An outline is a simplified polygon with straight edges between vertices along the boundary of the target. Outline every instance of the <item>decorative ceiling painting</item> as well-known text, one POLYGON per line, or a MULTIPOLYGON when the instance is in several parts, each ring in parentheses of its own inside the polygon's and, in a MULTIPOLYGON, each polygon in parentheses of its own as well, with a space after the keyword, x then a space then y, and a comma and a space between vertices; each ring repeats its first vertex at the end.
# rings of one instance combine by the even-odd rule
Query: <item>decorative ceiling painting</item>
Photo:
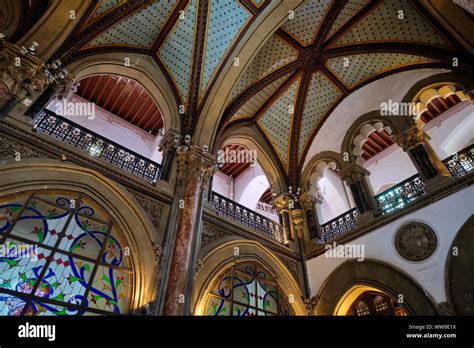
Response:
POLYGON ((373 1, 363 0, 333 1, 327 0, 305 0, 267 42, 235 83, 225 111, 219 126, 220 131, 251 120, 265 135, 290 178, 290 182, 297 182, 296 173, 304 161, 306 153, 318 130, 335 107, 348 95, 362 86, 377 79, 403 70, 427 67, 449 67, 453 47, 446 35, 438 30, 430 18, 416 1, 398 0, 373 1), (282 94, 281 87, 297 75, 302 77, 299 87, 282 94), (295 112, 291 119, 285 111, 291 103, 295 112), (295 90, 297 95, 290 95, 295 90))
MULTIPOLYGON (((362 86, 382 77, 405 70, 423 68, 452 68, 452 55, 463 50, 461 45, 443 28, 436 21, 417 0, 306 0, 288 13, 288 17, 265 42, 241 71, 225 101, 225 110, 218 124, 218 135, 230 127, 249 124, 262 132, 291 182, 297 182, 297 176, 311 142, 329 115, 346 96, 362 86), (287 112, 291 105, 292 113, 287 112)), ((174 93, 177 106, 186 106, 180 125, 184 134, 193 134, 204 105, 220 76, 232 66, 236 47, 257 18, 272 3, 268 0, 166 0, 154 1, 132 0, 124 1, 102 0, 93 3, 87 11, 87 17, 59 49, 55 58, 60 58, 66 64, 85 56, 106 52, 131 52, 152 57, 157 69, 161 70, 174 93)), ((158 127, 143 125, 155 131, 158 127)))
POLYGON ((269 4, 269 0, 252 1, 248 0, 136 0, 120 1, 102 0, 90 6, 87 19, 65 44, 60 49, 56 56, 67 63, 88 55, 109 51, 129 52, 152 56, 158 68, 162 70, 175 93, 177 106, 184 105, 186 112, 183 128, 188 128, 190 133, 197 117, 196 113, 202 103, 239 40, 260 12, 269 4))

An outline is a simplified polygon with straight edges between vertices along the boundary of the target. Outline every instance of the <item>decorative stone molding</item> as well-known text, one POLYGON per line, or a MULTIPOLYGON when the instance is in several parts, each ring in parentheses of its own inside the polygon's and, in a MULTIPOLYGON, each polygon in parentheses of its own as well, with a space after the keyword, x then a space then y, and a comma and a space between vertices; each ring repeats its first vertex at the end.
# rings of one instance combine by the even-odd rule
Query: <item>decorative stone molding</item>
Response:
POLYGON ((289 195, 285 194, 279 194, 279 195, 275 197, 273 201, 275 207, 278 211, 280 213, 284 211, 290 211, 292 207, 293 201, 293 200, 289 195))
POLYGON ((318 297, 317 295, 310 298, 303 298, 303 302, 305 306, 307 311, 307 315, 310 316, 314 315, 315 308, 317 307, 319 300, 319 295, 318 297))
POLYGON ((219 216, 210 210, 205 208, 203 218, 204 223, 208 222, 221 228, 227 232, 231 235, 239 236, 249 240, 257 240, 264 245, 270 249, 275 251, 281 254, 286 255, 293 258, 298 258, 299 254, 295 252, 290 248, 274 240, 257 233, 246 227, 240 224, 221 216, 219 216))
POLYGON ((283 262, 290 272, 291 274, 298 283, 300 283, 300 281, 298 269, 298 264, 296 261, 283 257, 279 256, 280 260, 283 262))
POLYGON ((20 158, 53 158, 36 150, 31 147, 24 145, 20 144, 15 141, 2 136, 0 136, 0 159, 15 159, 19 153, 20 158))
POLYGON ((290 216, 293 227, 296 231, 299 237, 302 238, 305 234, 305 230, 306 226, 304 216, 304 211, 301 209, 294 209, 290 212, 290 216))
POLYGON ((187 146, 177 146, 178 172, 178 178, 184 179, 190 175, 192 175, 200 181, 201 185, 205 185, 208 183, 209 179, 218 168, 214 158, 209 152, 205 151, 205 149, 195 145, 187 146))
POLYGON ((201 239, 201 248, 203 248, 210 243, 222 238, 226 236, 232 235, 231 233, 217 228, 215 228, 207 224, 203 224, 203 227, 201 239))
MULTIPOLYGON (((458 191, 463 189, 467 186, 471 185, 474 180, 474 174, 470 173, 456 180, 451 181, 422 196, 405 209, 401 209, 391 214, 382 215, 377 217, 367 224, 359 226, 352 230, 333 240, 339 244, 344 244, 361 237, 378 229, 383 226, 415 212, 433 203, 458 191)), ((313 243, 309 245, 305 254, 306 260, 323 255, 325 252, 324 244, 319 244, 313 243)))
POLYGON ((178 130, 174 129, 168 129, 161 139, 158 147, 159 151, 166 151, 171 149, 178 145, 181 140, 181 136, 178 130))
POLYGON ((160 244, 156 243, 155 243, 153 247, 153 251, 155 264, 158 264, 160 260, 162 253, 162 248, 160 244))
POLYGON ((157 231, 159 229, 162 214, 163 206, 162 204, 143 195, 134 191, 130 191, 130 192, 140 205, 143 209, 149 218, 152 224, 157 231))
POLYGON ((34 45, 29 49, 22 47, 21 48, 8 42, 2 40, 0 54, 0 81, 2 85, 6 87, 6 95, 2 96, 4 104, 13 97, 19 102, 23 102, 27 103, 28 97, 30 103, 34 92, 42 92, 48 84, 52 82, 49 78, 45 71, 45 66, 43 61, 35 56, 34 53, 36 46, 34 45))
POLYGON ((31 130, 26 130, 8 122, 2 122, 0 125, 0 132, 5 133, 16 139, 24 139, 29 142, 25 147, 33 149, 37 148, 47 152, 41 157, 56 158, 60 158, 63 154, 70 161, 84 167, 93 169, 100 172, 109 178, 114 180, 128 187, 132 187, 145 193, 149 193, 151 196, 155 197, 166 204, 172 203, 172 193, 160 190, 132 174, 106 163, 84 153, 77 152, 72 146, 65 144, 59 142, 53 138, 39 135, 31 130))
POLYGON ((399 255, 408 261, 417 262, 422 261, 430 257, 436 250, 438 243, 438 239, 436 234, 430 226, 419 222, 411 222, 401 227, 395 234, 395 247, 399 255))
POLYGON ((427 186, 433 186, 432 183, 428 182, 430 180, 438 184, 443 180, 450 179, 450 174, 446 167, 440 160, 432 148, 428 141, 431 138, 418 126, 413 126, 399 136, 395 139, 397 143, 403 150, 409 154, 410 158, 422 177, 426 182, 427 186))

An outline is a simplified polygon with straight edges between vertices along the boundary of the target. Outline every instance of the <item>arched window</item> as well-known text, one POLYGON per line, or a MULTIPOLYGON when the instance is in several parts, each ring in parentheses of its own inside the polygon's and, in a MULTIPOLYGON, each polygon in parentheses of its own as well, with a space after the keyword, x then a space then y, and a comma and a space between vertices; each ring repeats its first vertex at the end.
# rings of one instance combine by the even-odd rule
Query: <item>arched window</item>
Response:
POLYGON ((104 209, 84 194, 61 191, 36 191, 32 193, 24 193, 0 198, 0 315, 80 315, 125 314, 129 312, 133 273, 131 268, 132 264, 124 238, 118 226, 104 209))
POLYGON ((241 263, 229 268, 220 275, 214 282, 210 292, 207 296, 205 308, 205 315, 216 316, 261 316, 284 315, 292 315, 292 311, 286 299, 273 276, 265 269, 261 265, 254 263, 241 263))
POLYGON ((362 316, 381 315, 385 315, 406 316, 407 314, 403 308, 395 301, 386 295, 382 293, 374 292, 364 292, 355 300, 348 313, 349 315, 362 316))
POLYGON ((370 311, 369 307, 365 301, 361 300, 357 302, 357 303, 354 307, 354 313, 358 316, 363 316, 370 315, 370 311))

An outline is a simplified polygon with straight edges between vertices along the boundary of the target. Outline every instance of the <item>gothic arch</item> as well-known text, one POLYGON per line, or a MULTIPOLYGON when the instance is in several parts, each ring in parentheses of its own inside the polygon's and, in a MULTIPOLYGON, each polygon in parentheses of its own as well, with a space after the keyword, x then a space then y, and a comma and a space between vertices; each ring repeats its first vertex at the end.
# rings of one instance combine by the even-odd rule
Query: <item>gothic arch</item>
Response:
POLYGON ((201 116, 196 127, 194 137, 198 145, 208 145, 212 147, 215 140, 218 126, 226 106, 226 101, 232 89, 233 85, 237 83, 238 79, 256 56, 265 43, 287 18, 289 11, 297 7, 303 0, 278 0, 270 2, 263 12, 259 15, 257 19, 249 28, 229 59, 221 75, 214 85, 213 89, 200 111, 201 116), (235 57, 239 58, 239 69, 233 66, 235 57))
MULTIPOLYGON (((306 309, 301 299, 302 293, 296 281, 281 260, 268 249, 258 242, 249 240, 230 240, 220 244, 208 252, 205 256, 201 258, 202 264, 198 272, 195 276, 191 306, 193 315, 202 315, 204 312, 204 305, 203 300, 214 280, 227 268, 235 264, 252 261, 260 264, 272 273, 277 280, 285 295, 289 296, 293 299, 292 308, 295 315, 306 315, 306 309), (240 256, 235 257, 236 247, 240 256)), ((206 252, 210 249, 206 247, 206 252)))
POLYGON ((467 91, 474 89, 474 83, 468 75, 457 72, 449 71, 451 72, 437 74, 423 79, 414 84, 407 92, 401 101, 408 103, 412 102, 418 93, 424 88, 429 85, 442 82, 451 83, 459 86, 463 88, 467 91))
POLYGON ((309 179, 311 175, 314 171, 317 165, 321 162, 335 162, 337 170, 341 169, 343 165, 343 159, 342 154, 331 151, 323 151, 311 159, 306 166, 302 174, 301 179, 302 190, 304 193, 307 189, 309 184, 309 179))
POLYGON ((154 260, 155 258, 154 247, 158 246, 158 236, 148 219, 135 200, 125 189, 93 170, 77 166, 69 163, 46 159, 23 159, 20 163, 12 160, 7 161, 0 169, 0 188, 2 196, 19 192, 39 190, 45 188, 52 190, 63 190, 83 193, 107 210, 113 220, 121 229, 132 257, 134 275, 130 303, 131 313, 135 313, 145 305, 153 301, 157 274, 157 266, 154 260))
POLYGON ((275 157, 268 145, 258 134, 253 127, 247 127, 243 128, 229 130, 222 134, 221 136, 217 141, 214 148, 214 154, 219 149, 228 144, 233 143, 243 145, 249 149, 257 151, 257 160, 265 174, 270 184, 270 186, 274 191, 276 193, 286 192, 286 184, 284 171, 278 165, 279 161, 275 157))
POLYGON ((378 110, 374 110, 363 115, 356 119, 351 126, 346 132, 341 146, 341 154, 347 153, 349 157, 349 162, 346 162, 346 164, 351 163, 355 161, 355 157, 353 153, 353 140, 358 134, 361 128, 366 124, 371 123, 371 124, 375 123, 380 122, 389 127, 392 131, 393 135, 399 134, 409 127, 411 123, 406 121, 407 117, 392 117, 382 116, 378 110))
POLYGON ((474 246, 474 238, 472 237, 474 232, 474 216, 471 216, 460 229, 456 235, 448 251, 445 269, 445 280, 447 297, 452 305, 456 314, 461 315, 474 315, 474 300, 472 296, 474 285, 474 259, 472 255, 472 250, 474 246), (454 257, 454 252, 458 253, 454 257))
POLYGON ((180 130, 180 119, 178 111, 178 106, 174 96, 173 92, 161 70, 155 68, 151 58, 131 52, 126 54, 119 52, 113 52, 109 53, 103 53, 84 57, 66 66, 67 69, 76 76, 77 81, 89 76, 101 74, 112 74, 122 76, 133 79, 140 82, 153 98, 161 111, 164 122, 164 130, 173 129, 180 130), (124 66, 124 57, 130 58, 130 67, 124 66), (140 65, 133 66, 136 61, 140 61, 140 65))
POLYGON ((21 18, 21 1, 14 1, 14 2, 6 0, 0 0, 0 8, 2 9, 1 14, 3 17, 3 25, 0 26, 0 30, 5 31, 9 33, 9 35, 13 35, 13 34, 17 28, 21 18))
POLYGON ((404 307, 409 315, 437 315, 433 300, 429 298, 421 286, 414 281, 410 276, 390 265, 377 260, 366 259, 362 262, 352 261, 348 261, 344 263, 331 273, 331 274, 325 281, 318 295, 319 301, 314 313, 317 315, 332 315, 336 312, 338 304, 350 290, 357 286, 364 286, 378 289, 396 299, 400 294, 403 295, 404 307))

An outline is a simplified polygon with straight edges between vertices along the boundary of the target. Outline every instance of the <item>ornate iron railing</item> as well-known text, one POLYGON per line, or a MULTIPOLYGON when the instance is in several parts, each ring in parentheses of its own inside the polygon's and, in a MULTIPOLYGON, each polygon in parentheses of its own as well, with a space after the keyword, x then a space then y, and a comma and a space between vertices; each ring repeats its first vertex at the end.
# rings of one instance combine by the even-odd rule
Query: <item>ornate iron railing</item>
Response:
POLYGON ((327 242, 334 239, 339 236, 357 227, 357 219, 358 213, 355 207, 352 209, 321 225, 321 230, 322 238, 321 238, 323 242, 327 242))
POLYGON ((103 161, 148 181, 152 183, 158 181, 162 169, 161 165, 146 158, 73 122, 44 108, 34 119, 34 130, 40 134, 45 134, 88 154, 93 157, 103 161))
POLYGON ((274 221, 247 208, 215 192, 212 192, 212 203, 216 210, 218 215, 224 216, 245 226, 259 233, 280 243, 284 244, 283 231, 283 227, 274 221))
POLYGON ((385 191, 375 196, 375 199, 381 209, 383 214, 388 214, 403 208, 412 202, 425 194, 425 184, 420 177, 418 173, 385 191))
MULTIPOLYGON (((420 197, 426 194, 425 189, 425 184, 417 173, 411 177, 383 192, 375 196, 375 200, 381 209, 383 214, 389 214, 404 208, 411 203, 420 197)), ((335 218, 321 226, 323 242, 327 242, 357 227, 357 210, 354 208, 335 218)), ((474 169, 474 143, 466 148, 447 158, 443 162, 455 180, 467 174, 474 169)))
POLYGON ((470 146, 447 158, 443 161, 453 178, 458 178, 463 176, 470 172, 474 167, 474 144, 471 144, 470 146))

